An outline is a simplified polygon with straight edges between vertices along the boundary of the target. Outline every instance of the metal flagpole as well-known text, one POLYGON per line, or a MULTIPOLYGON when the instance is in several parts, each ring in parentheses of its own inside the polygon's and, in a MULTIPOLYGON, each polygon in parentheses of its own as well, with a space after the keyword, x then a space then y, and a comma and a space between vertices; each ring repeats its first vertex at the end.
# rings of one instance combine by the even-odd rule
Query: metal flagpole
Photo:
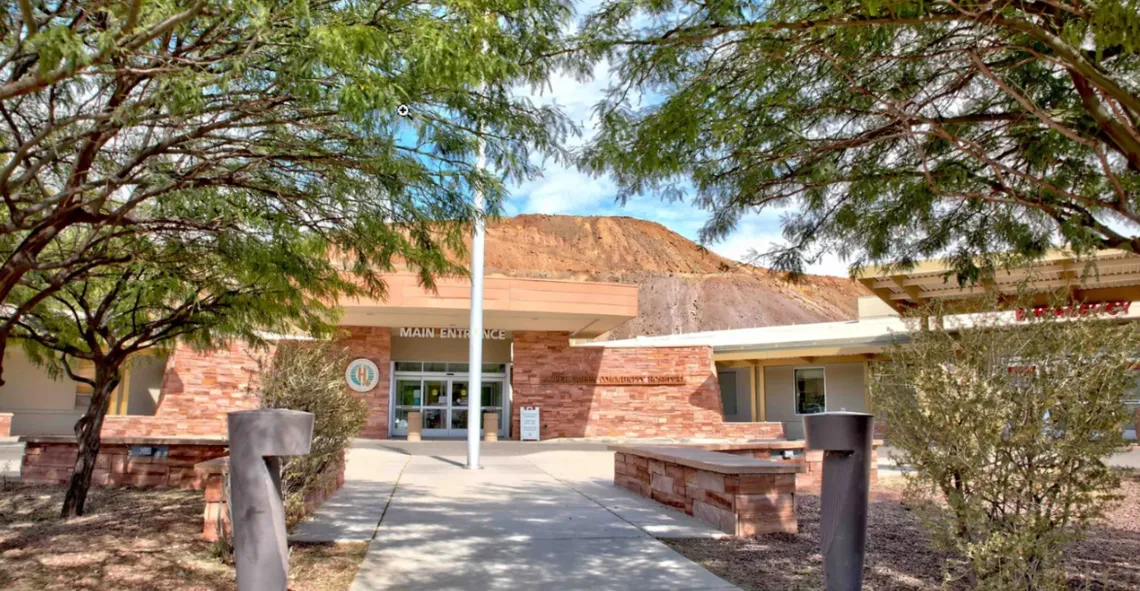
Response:
MULTIPOLYGON (((469 377, 467 439, 467 469, 480 469, 480 429, 482 422, 481 402, 482 384, 483 305, 484 253, 484 200, 482 190, 476 187, 474 191, 474 206, 476 217, 473 230, 471 256, 470 334, 469 339, 469 377)), ((477 140, 476 169, 482 171, 485 165, 484 140, 482 136, 482 123, 479 127, 480 134, 477 140)))

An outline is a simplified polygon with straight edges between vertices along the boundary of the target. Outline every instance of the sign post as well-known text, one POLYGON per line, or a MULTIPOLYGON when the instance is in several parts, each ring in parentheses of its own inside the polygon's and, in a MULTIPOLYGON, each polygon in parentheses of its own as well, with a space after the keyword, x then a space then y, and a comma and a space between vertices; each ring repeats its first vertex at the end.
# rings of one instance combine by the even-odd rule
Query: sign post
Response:
POLYGON ((870 481, 870 465, 873 447, 873 416, 865 413, 843 412, 825 412, 803 416, 806 450, 822 450, 824 454, 821 493, 821 548, 823 559, 826 591, 856 591, 862 588, 870 481))
MULTIPOLYGON (((468 395, 467 444, 468 454, 466 468, 472 470, 480 469, 480 443, 482 380, 483 310, 484 240, 485 228, 484 207, 482 191, 477 185, 474 190, 474 201, 475 217, 472 240, 469 349, 468 361, 470 390, 468 395)), ((476 170, 482 170, 484 166, 484 140, 480 132, 476 148, 476 170)))
POLYGON ((315 418, 312 413, 279 409, 261 409, 228 413, 230 504, 238 591, 286 591, 288 579, 288 552, 280 474, 280 457, 309 454, 315 418))
POLYGON ((525 441, 540 441, 540 412, 538 407, 522 407, 520 411, 520 440, 525 441))

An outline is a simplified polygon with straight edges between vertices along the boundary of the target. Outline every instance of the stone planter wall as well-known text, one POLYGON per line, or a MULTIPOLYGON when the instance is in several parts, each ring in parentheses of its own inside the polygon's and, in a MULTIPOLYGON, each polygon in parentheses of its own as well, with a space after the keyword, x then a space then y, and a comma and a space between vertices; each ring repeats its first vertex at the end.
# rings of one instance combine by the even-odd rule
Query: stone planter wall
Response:
MULTIPOLYGON (((202 539, 215 542, 223 531, 228 536, 231 532, 228 513, 226 509, 227 499, 225 489, 225 480, 228 467, 228 457, 223 457, 201 463, 195 467, 199 479, 203 484, 205 504, 203 519, 202 539)), ((320 478, 321 483, 305 496, 302 515, 296 516, 296 520, 301 520, 315 512, 324 502, 344 484, 345 462, 342 454, 340 462, 329 468, 320 478)))
MULTIPOLYGON (((198 489, 202 485, 196 478, 194 465, 228 454, 228 442, 223 439, 200 439, 129 437, 103 438, 92 478, 92 484, 98 486, 129 486, 146 488, 163 487, 198 489)), ((74 438, 65 436, 22 437, 25 447, 21 468, 21 480, 29 483, 68 484, 76 463, 77 447, 74 438)))
POLYGON ((740 536, 780 532, 793 534, 798 531, 795 506, 796 476, 795 472, 762 474, 726 474, 681 465, 625 453, 617 452, 615 456, 615 484, 700 519, 731 535, 740 536))

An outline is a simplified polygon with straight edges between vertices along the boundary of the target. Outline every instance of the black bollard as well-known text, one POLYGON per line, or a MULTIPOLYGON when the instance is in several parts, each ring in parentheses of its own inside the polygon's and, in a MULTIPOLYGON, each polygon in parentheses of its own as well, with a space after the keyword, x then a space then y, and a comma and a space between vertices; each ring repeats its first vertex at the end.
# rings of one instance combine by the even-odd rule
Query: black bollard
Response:
POLYGON ((230 493, 230 504, 238 591, 286 591, 288 578, 288 552, 280 474, 280 456, 304 455, 309 452, 313 433, 314 417, 311 413, 277 409, 263 409, 228 413, 230 493))
POLYGON ((873 436, 873 415, 849 412, 828 412, 804 417, 806 450, 823 450, 823 460, 821 502, 821 547, 824 564, 825 584, 828 591, 861 591, 865 549, 873 436))

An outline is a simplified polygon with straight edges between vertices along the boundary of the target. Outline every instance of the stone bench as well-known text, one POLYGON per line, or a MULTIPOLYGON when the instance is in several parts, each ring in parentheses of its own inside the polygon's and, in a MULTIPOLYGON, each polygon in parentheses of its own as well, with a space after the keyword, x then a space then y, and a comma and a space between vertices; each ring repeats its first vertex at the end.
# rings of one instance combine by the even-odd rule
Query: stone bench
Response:
POLYGON ((796 474, 804 470, 803 466, 792 463, 771 461, 681 446, 641 446, 613 445, 608 448, 615 453, 615 484, 702 520, 731 535, 740 536, 777 532, 797 533, 795 504, 796 474))
MULTIPOLYGON (((749 456, 757 459, 798 464, 805 469, 796 476, 796 488, 798 492, 815 492, 821 487, 823 452, 815 450, 806 451, 804 440, 767 440, 758 441, 723 443, 687 444, 694 448, 736 455, 749 456), (785 452, 790 452, 790 457, 785 457, 785 452)), ((874 485, 878 480, 877 448, 883 444, 883 440, 873 440, 870 481, 874 485)))

